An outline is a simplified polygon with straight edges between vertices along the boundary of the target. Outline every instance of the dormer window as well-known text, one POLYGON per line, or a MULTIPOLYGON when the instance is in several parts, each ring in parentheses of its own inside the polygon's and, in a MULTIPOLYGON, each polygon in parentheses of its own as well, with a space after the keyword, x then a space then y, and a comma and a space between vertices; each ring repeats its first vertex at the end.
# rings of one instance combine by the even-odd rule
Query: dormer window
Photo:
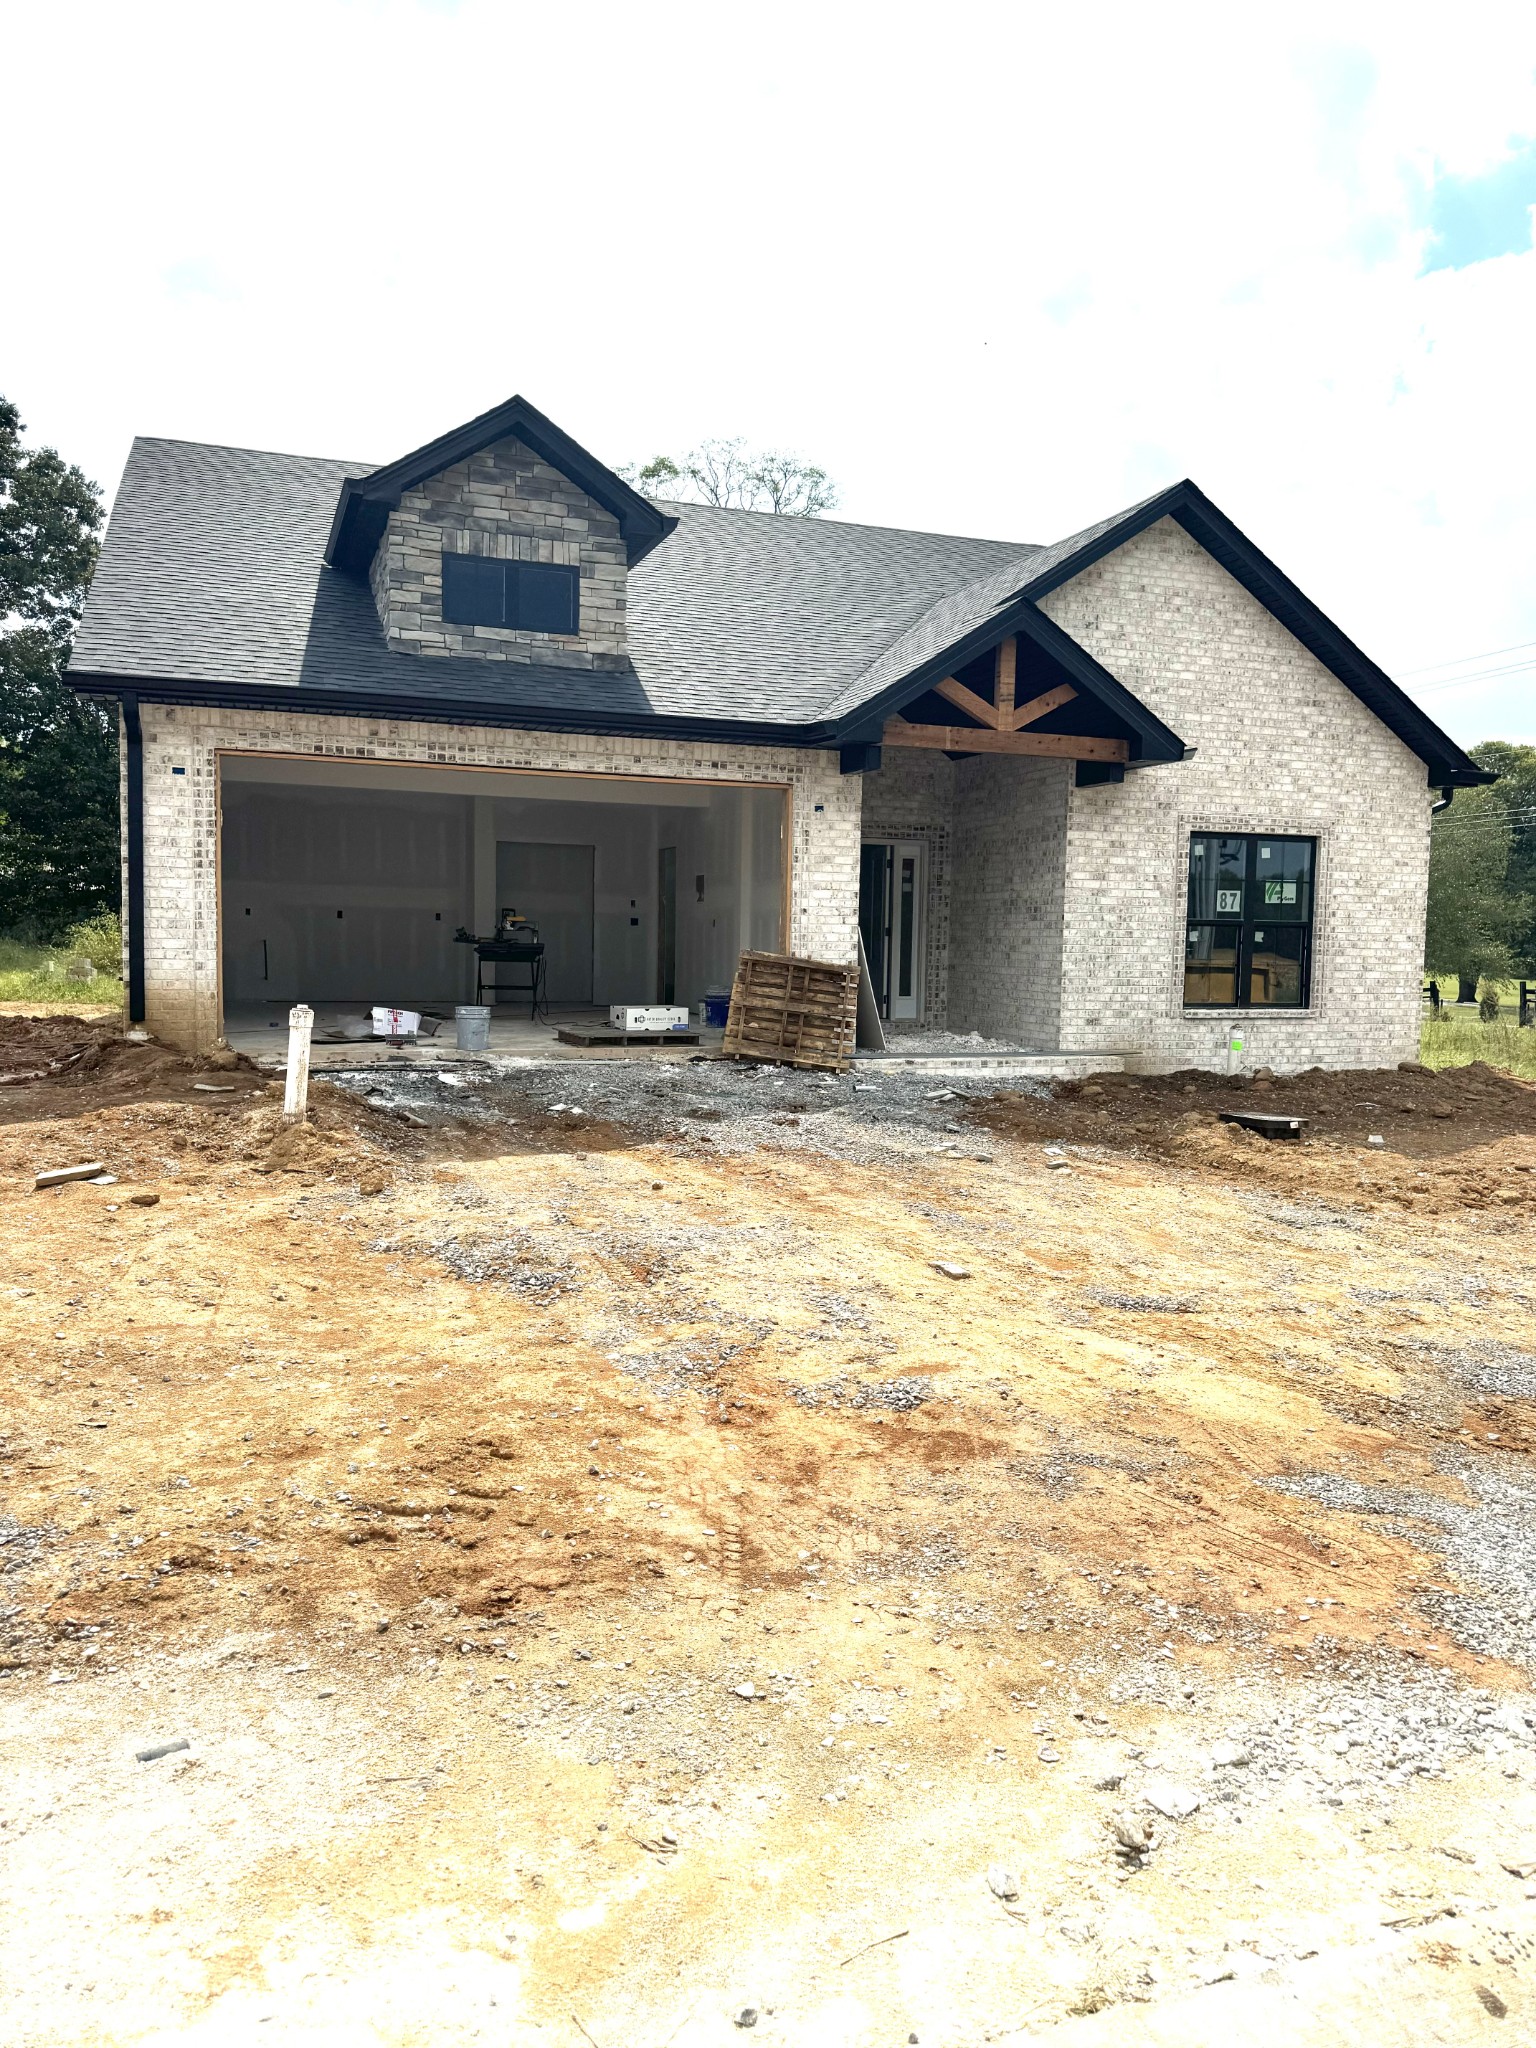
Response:
POLYGON ((445 623, 557 635, 576 635, 579 621, 579 571, 575 568, 444 552, 442 559, 442 615, 445 623))

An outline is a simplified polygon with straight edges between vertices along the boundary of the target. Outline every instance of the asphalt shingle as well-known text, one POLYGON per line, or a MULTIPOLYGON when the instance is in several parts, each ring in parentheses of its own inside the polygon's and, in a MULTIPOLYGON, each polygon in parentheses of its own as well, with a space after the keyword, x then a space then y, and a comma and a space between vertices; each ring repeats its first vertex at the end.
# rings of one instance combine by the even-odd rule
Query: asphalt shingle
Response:
POLYGON ((677 530, 631 572, 629 590, 630 674, 392 653, 386 645, 368 589, 356 579, 325 567, 322 558, 342 481, 375 465, 142 438, 134 443, 75 646, 73 674, 224 687, 286 687, 417 700, 433 696, 512 709, 557 704, 568 710, 795 725, 818 723, 842 700, 862 701, 860 685, 892 644, 951 594, 991 575, 1012 576, 1041 551, 1008 543, 675 503, 677 530))

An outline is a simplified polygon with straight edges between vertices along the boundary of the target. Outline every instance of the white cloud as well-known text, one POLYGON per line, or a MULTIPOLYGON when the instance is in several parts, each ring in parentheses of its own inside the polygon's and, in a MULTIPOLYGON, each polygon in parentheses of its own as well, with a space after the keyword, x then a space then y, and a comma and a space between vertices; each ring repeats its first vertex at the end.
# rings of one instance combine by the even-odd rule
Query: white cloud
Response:
MULTIPOLYGON (((1536 413, 1530 402, 1536 254, 1421 275, 1435 178, 1486 172, 1536 129, 1536 29, 1527 9, 1471 13, 1365 8, 1268 15, 1232 10, 836 7, 410 6, 399 0, 214 9, 146 3, 28 10, 7 23, 9 186, 31 197, 10 216, 0 379, 33 427, 110 484, 134 430, 386 459, 519 388, 613 461, 727 432, 802 449, 834 473, 847 517, 1046 539, 1189 473, 1373 654, 1399 671, 1536 637, 1536 413)), ((1460 737, 1536 735, 1519 679, 1425 698, 1460 737)))

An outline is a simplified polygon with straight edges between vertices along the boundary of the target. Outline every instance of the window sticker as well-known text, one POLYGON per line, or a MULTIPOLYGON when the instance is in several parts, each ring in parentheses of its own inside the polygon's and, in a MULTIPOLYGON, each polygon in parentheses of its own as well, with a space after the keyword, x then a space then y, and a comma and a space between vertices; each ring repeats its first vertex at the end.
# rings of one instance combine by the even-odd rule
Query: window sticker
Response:
POLYGON ((1216 895, 1216 911, 1218 915, 1229 914, 1241 914, 1242 893, 1240 889, 1226 889, 1218 888, 1216 895))
POLYGON ((1264 883, 1264 901, 1268 904, 1294 904, 1297 900, 1297 884, 1293 881, 1269 880, 1264 883))
POLYGON ((1259 851, 1259 858, 1266 861, 1274 857, 1272 847, 1265 845, 1261 845, 1259 851))

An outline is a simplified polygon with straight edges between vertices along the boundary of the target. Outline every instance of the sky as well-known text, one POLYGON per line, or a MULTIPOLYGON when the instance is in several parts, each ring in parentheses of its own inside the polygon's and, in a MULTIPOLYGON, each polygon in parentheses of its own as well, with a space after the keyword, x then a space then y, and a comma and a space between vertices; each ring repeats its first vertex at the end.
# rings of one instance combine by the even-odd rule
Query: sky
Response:
POLYGON ((520 0, 0 2, 8 86, 0 155, 9 202, 0 283, 0 384, 30 428, 112 491, 135 432, 384 462, 520 391, 604 460, 621 463, 721 435, 800 452, 835 478, 841 518, 1030 541, 1060 537, 1187 474, 1461 742, 1536 737, 1536 8, 1521 6, 1055 6, 775 0, 773 5, 523 5, 520 0))

